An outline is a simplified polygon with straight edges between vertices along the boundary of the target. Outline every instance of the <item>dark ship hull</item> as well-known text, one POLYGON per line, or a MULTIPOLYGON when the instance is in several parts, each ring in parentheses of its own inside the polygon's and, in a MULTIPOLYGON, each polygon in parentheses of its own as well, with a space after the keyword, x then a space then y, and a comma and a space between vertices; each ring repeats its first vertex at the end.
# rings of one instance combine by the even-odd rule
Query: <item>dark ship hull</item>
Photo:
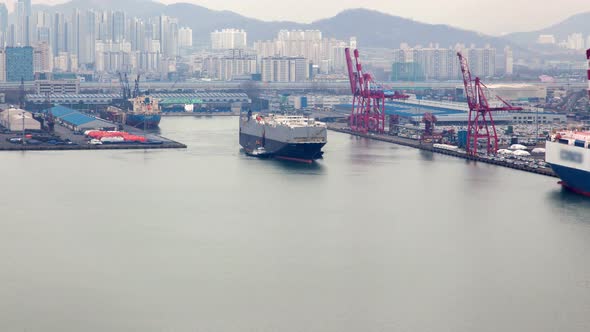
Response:
POLYGON ((161 120, 161 115, 157 114, 146 115, 140 114, 136 114, 128 113, 125 120, 126 124, 134 127, 141 128, 148 128, 152 129, 158 127, 161 120))
POLYGON ((250 135, 244 133, 240 133, 239 143, 249 155, 261 157, 274 157, 279 159, 283 159, 296 161, 307 162, 322 158, 323 153, 322 148, 327 143, 290 143, 282 142, 258 136, 250 135))
POLYGON ((322 149, 327 142, 327 129, 326 125, 320 122, 300 116, 274 115, 269 115, 265 117, 258 115, 252 115, 250 111, 247 116, 240 116, 240 124, 239 141, 244 150, 250 155, 261 157, 271 157, 294 161, 310 163, 314 160, 321 158, 323 154, 322 149))

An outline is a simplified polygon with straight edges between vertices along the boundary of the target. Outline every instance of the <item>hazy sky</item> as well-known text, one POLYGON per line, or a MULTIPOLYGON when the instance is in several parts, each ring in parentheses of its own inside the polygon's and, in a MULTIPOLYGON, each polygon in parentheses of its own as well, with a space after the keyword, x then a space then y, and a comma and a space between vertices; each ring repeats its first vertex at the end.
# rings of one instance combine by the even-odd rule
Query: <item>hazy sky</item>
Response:
MULTIPOLYGON (((553 24, 573 14, 585 11, 590 11, 590 0, 480 0, 297 0, 186 0, 182 1, 170 0, 160 0, 165 3, 184 2, 191 2, 213 9, 234 11, 247 16, 268 20, 289 20, 301 22, 307 22, 331 16, 344 9, 362 7, 374 9, 428 23, 440 23, 496 35, 509 32, 533 30, 553 24)), ((33 3, 54 3, 65 2, 64 0, 33 0, 33 3)), ((11 3, 17 0, 0 0, 11 3)))

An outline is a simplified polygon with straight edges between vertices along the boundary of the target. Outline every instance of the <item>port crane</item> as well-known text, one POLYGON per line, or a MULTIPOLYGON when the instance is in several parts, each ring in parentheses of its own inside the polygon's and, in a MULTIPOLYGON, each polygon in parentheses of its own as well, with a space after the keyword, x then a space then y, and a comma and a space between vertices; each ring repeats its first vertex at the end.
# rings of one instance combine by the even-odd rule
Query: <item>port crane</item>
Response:
POLYGON ((131 96, 131 92, 127 75, 127 73, 123 74, 120 72, 118 72, 119 79, 121 88, 121 98, 123 102, 127 101, 131 96))
POLYGON ((138 74, 134 82, 134 88, 132 96, 134 98, 135 98, 141 95, 139 84, 140 78, 140 74, 138 74))
MULTIPOLYGON (((586 50, 586 56, 588 65, 587 74, 587 79, 590 83, 590 48, 586 50)), ((588 97, 590 101, 590 84, 589 82, 588 89, 588 97)))
POLYGON ((385 99, 407 99, 407 96, 396 91, 393 94, 387 93, 376 83, 372 75, 363 71, 359 56, 359 52, 356 48, 351 54, 351 48, 345 48, 345 54, 351 91, 353 96, 352 109, 350 117, 350 127, 353 131, 365 133, 369 132, 384 133, 385 129, 385 99), (352 58, 354 55, 354 64, 352 58))
POLYGON ((127 73, 122 74, 121 72, 118 72, 120 82, 121 90, 121 108, 126 109, 131 108, 131 103, 129 99, 138 97, 141 93, 139 84, 140 80, 140 74, 137 75, 134 81, 134 88, 132 91, 131 89, 127 73))
POLYGON ((495 154, 498 149, 498 137, 492 113, 496 111, 518 111, 523 109, 520 107, 514 107, 499 97, 496 96, 505 106, 495 107, 490 106, 486 93, 488 89, 481 81, 479 77, 472 78, 467 59, 461 52, 457 52, 461 69, 467 101, 469 107, 466 152, 471 155, 478 155, 478 145, 481 139, 486 142, 487 154, 495 154))
POLYGON ((422 118, 422 122, 424 122, 425 126, 424 136, 427 137, 432 137, 434 134, 435 122, 436 124, 437 120, 436 116, 429 112, 425 113, 422 118))

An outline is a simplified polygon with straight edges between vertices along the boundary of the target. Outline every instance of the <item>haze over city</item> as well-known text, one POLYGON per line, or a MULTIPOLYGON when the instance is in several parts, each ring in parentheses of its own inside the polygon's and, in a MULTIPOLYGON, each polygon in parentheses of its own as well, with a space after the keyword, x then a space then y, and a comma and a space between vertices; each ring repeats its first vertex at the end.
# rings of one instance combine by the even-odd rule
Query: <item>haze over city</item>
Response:
POLYGON ((590 0, 189 0, 0 0, 0 331, 61 332, 249 332, 386 332, 479 331, 590 332, 590 51, 590 0))
MULTIPOLYGON (((507 33, 533 30, 543 28, 578 13, 590 11, 590 4, 587 0, 546 1, 541 3, 533 0, 507 0, 485 1, 453 0, 442 1, 436 0, 366 0, 362 1, 350 0, 258 0, 254 1, 228 0, 189 0, 183 1, 163 0, 158 2, 169 4, 184 2, 200 5, 211 9, 233 11, 246 16, 266 20, 286 20, 307 23, 316 20, 330 17, 345 9, 364 7, 377 10, 387 13, 413 19, 421 22, 437 24, 445 24, 466 29, 473 30, 492 35, 501 35, 507 33)), ((66 2, 62 0, 36 0, 32 4, 54 4, 66 2)), ((13 0, 3 0, 9 7, 13 9, 13 0)))

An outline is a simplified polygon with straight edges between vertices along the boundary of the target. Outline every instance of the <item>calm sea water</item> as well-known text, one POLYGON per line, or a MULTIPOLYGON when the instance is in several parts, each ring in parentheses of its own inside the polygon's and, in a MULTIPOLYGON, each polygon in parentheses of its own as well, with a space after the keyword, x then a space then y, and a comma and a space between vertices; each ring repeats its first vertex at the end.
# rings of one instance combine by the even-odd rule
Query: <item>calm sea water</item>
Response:
POLYGON ((0 331, 10 331, 466 331, 590 331, 590 200, 562 191, 555 179, 467 161, 331 132, 323 160, 312 166, 249 158, 239 151, 236 118, 180 119, 163 119, 162 134, 190 145, 188 150, 156 151, 46 152, 2 153, 0 165, 0 331))

